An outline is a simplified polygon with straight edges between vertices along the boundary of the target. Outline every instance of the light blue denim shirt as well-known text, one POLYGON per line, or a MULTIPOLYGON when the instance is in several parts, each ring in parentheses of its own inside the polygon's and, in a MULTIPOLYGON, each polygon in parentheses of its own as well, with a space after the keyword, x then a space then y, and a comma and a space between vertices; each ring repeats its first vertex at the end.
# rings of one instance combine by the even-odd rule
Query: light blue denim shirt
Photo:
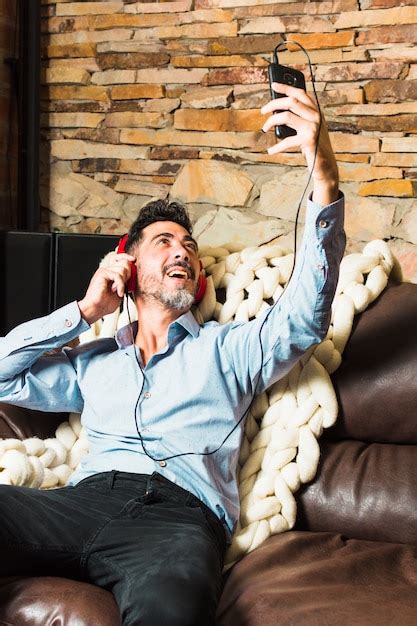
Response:
POLYGON ((255 392, 260 392, 285 375, 308 348, 322 340, 328 329, 330 310, 338 277, 338 270, 345 243, 343 227, 343 197, 329 206, 320 207, 309 200, 303 239, 291 281, 278 302, 260 317, 249 322, 220 325, 213 321, 200 326, 189 311, 170 325, 167 346, 159 352, 143 367, 132 341, 135 330, 129 326, 120 330, 115 339, 103 339, 52 354, 44 353, 64 345, 88 328, 75 301, 47 316, 21 325, 0 340, 0 400, 17 405, 45 411, 80 411, 90 444, 90 451, 72 477, 72 485, 94 473, 114 470, 150 474, 156 471, 193 493, 211 508, 232 533, 239 514, 239 501, 236 477, 236 470, 245 415, 255 392), (193 454, 160 461, 177 454, 210 452, 220 447, 219 451, 209 455, 193 454), (141 432, 144 446, 154 461, 145 454, 136 429, 141 432))

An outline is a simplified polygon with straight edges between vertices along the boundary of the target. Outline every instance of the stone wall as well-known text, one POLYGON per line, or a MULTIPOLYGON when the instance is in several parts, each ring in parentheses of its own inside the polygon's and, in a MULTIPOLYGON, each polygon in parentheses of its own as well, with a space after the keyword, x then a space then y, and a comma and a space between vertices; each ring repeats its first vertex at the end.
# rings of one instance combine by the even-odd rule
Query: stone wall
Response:
MULTIPOLYGON (((265 151, 273 142, 273 134, 260 132, 263 120, 258 108, 269 99, 266 70, 274 46, 284 39, 299 41, 310 53, 321 105, 329 126, 340 169, 341 186, 347 197, 346 225, 350 250, 362 249, 364 242, 377 237, 389 240, 403 267, 405 279, 417 280, 417 0, 340 0, 318 1, 243 0, 176 0, 171 2, 89 1, 43 0, 42 199, 44 228, 69 232, 124 233, 140 207, 149 200, 168 196, 186 202, 195 225, 195 233, 201 244, 259 243, 280 235, 287 240, 291 237, 297 205, 306 181, 306 171, 299 153, 271 156, 265 151)), ((281 52, 279 61, 303 70, 311 88, 308 66, 301 51, 281 52)))

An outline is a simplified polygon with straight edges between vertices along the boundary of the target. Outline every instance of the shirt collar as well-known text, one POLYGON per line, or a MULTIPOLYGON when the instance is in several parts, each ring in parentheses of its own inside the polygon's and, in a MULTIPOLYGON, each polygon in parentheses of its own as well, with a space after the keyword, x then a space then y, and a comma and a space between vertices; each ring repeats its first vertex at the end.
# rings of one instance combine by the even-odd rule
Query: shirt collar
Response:
MULTIPOLYGON (((168 331, 168 341, 169 343, 184 330, 195 338, 198 336, 200 327, 191 311, 188 311, 170 324, 168 331)), ((115 336, 115 339, 119 347, 119 348, 123 348, 133 344, 136 336, 138 328, 138 322, 134 321, 118 330, 115 336)))

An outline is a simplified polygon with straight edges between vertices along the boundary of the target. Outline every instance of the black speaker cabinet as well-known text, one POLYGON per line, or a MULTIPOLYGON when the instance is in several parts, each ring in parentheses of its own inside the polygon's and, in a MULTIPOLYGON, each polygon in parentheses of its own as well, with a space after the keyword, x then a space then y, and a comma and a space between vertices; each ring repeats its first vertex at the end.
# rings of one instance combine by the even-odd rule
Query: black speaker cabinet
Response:
POLYGON ((116 248, 119 237, 108 235, 82 235, 76 234, 0 231, 0 265, 1 293, 2 299, 0 303, 0 335, 4 335, 17 325, 25 321, 46 315, 56 308, 83 297, 91 278, 104 255, 116 248))
POLYGON ((99 265, 101 259, 109 252, 116 248, 119 237, 108 235, 85 235, 57 233, 55 237, 54 268, 55 266, 52 309, 54 309, 64 305, 74 300, 80 300, 84 295, 93 274, 99 265))
POLYGON ((15 326, 27 320, 46 315, 50 312, 52 301, 53 251, 53 235, 49 233, 38 233, 7 231, 0 231, 0 278, 1 282, 0 331, 1 335, 6 334, 15 326))

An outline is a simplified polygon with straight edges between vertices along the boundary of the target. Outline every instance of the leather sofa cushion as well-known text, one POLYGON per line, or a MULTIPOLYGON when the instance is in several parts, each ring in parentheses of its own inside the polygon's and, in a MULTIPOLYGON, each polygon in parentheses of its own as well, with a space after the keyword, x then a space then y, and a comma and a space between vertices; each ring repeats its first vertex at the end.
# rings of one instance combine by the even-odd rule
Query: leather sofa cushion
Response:
POLYGON ((290 531, 270 538, 259 548, 245 557, 232 568, 227 580, 218 611, 218 626, 326 626, 343 625, 366 626, 391 626, 396 623, 405 626, 415 626, 417 618, 417 583, 416 570, 417 548, 402 545, 345 539, 341 534, 290 531))
POLYGON ((318 472, 314 482, 304 487, 298 494, 298 514, 296 528, 305 530, 339 532, 349 537, 359 539, 413 544, 417 547, 417 446, 409 445, 368 443, 349 440, 337 442, 321 442, 321 457, 318 472))
POLYGON ((28 626, 120 626, 120 618, 118 608, 112 594, 105 590, 87 583, 54 577, 39 577, 25 578, 0 578, 0 625, 28 626))
POLYGON ((364 441, 417 444, 417 438, 417 285, 408 283, 390 285, 366 311, 356 318, 353 330, 344 352, 342 364, 332 377, 339 403, 339 415, 334 428, 324 432, 324 437, 336 439, 350 438, 364 441))

